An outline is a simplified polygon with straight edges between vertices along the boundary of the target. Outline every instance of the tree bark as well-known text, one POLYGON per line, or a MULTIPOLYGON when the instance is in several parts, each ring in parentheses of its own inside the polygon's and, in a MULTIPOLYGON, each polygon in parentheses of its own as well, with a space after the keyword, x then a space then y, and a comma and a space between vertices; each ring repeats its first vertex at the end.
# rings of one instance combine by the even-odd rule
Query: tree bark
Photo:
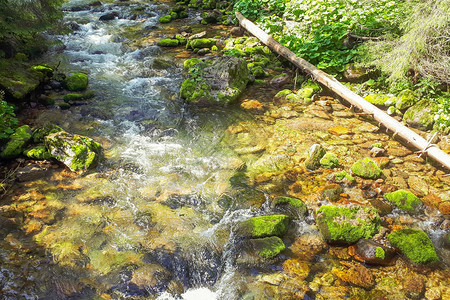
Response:
POLYGON ((297 56, 291 51, 279 43, 256 25, 246 18, 240 13, 236 11, 236 16, 240 23, 240 25, 256 37, 273 51, 284 57, 300 69, 312 75, 313 79, 325 86, 354 106, 371 116, 381 124, 394 133, 394 136, 399 136, 407 143, 413 146, 433 159, 446 169, 450 170, 450 156, 437 147, 436 145, 430 144, 423 138, 375 106, 368 102, 358 95, 348 89, 333 77, 320 70, 307 61, 297 56))

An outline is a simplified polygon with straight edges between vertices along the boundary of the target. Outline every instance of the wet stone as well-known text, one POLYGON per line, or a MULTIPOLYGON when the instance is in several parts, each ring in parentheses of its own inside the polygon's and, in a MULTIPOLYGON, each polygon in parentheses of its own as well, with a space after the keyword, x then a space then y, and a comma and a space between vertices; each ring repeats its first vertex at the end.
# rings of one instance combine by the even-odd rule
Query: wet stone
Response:
POLYGON ((375 283, 374 277, 369 269, 360 264, 356 263, 343 262, 341 261, 342 268, 333 268, 333 273, 343 281, 349 283, 353 285, 358 286, 365 288, 371 288, 375 283))
POLYGON ((365 239, 360 239, 356 245, 352 246, 352 253, 355 259, 368 264, 379 265, 389 265, 392 261, 396 254, 395 249, 387 247, 381 244, 371 240, 365 239))

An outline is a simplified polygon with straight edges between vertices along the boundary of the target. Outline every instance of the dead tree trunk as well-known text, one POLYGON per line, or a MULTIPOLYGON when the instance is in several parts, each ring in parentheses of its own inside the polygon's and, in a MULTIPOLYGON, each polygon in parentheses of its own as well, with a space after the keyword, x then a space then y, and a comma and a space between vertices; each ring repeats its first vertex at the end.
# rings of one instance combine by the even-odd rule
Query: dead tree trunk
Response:
POLYGON ((441 150, 436 146, 428 142, 423 138, 375 106, 368 102, 358 95, 348 89, 338 81, 326 73, 320 70, 307 61, 297 56, 291 51, 279 43, 256 25, 247 19, 240 13, 236 11, 236 16, 240 23, 240 25, 256 37, 275 52, 281 55, 303 71, 312 75, 313 79, 319 82, 344 99, 354 106, 370 115, 381 124, 398 136, 436 161, 444 167, 450 170, 450 156, 441 150))

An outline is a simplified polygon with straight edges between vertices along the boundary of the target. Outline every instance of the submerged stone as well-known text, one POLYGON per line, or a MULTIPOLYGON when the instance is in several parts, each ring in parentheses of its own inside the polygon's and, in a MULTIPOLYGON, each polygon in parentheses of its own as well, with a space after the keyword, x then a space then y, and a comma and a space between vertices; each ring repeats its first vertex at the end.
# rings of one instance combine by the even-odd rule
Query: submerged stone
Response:
POLYGON ((285 245, 279 237, 275 236, 270 237, 255 239, 251 239, 248 241, 251 247, 261 258, 266 259, 271 259, 275 257, 280 253, 285 250, 285 245))
POLYGON ((384 196, 385 199, 392 203, 393 203, 399 208, 403 210, 411 213, 416 211, 420 206, 422 203, 420 199, 411 192, 406 190, 401 189, 390 193, 386 193, 384 196))
POLYGON ((367 157, 357 161, 352 165, 351 169, 352 173, 358 176, 365 178, 372 179, 376 179, 380 178, 382 174, 381 170, 373 160, 373 159, 367 157))
POLYGON ((65 81, 66 86, 68 90, 73 91, 81 91, 86 89, 88 85, 88 77, 86 74, 82 73, 74 73, 66 78, 65 81))
POLYGON ((54 157, 54 158, 63 163, 73 171, 84 172, 89 168, 95 166, 99 159, 102 150, 100 144, 87 137, 70 134, 64 131, 59 132, 48 135, 45 139, 45 145, 54 157))
POLYGON ((316 222, 324 239, 328 242, 334 243, 349 244, 356 242, 362 238, 370 238, 379 232, 381 221, 375 209, 352 204, 343 206, 329 205, 322 206, 317 212, 316 217, 316 222))
POLYGON ((383 245, 372 240, 366 239, 360 239, 355 246, 351 246, 354 248, 349 249, 357 260, 361 261, 368 264, 379 265, 389 265, 396 254, 393 248, 387 247, 383 245))
POLYGON ((239 227, 238 232, 242 235, 254 238, 257 238, 271 236, 280 236, 284 234, 287 230, 289 222, 289 218, 285 215, 270 215, 264 216, 254 217, 242 222, 239 227))
POLYGON ((23 153, 25 147, 31 139, 31 133, 30 129, 28 125, 23 125, 15 130, 15 131, 10 137, 4 149, 0 153, 0 158, 9 159, 19 156, 23 153))
POLYGON ((327 153, 319 161, 321 166, 325 168, 330 169, 337 167, 339 165, 339 161, 337 157, 333 154, 331 153, 327 153))
POLYGON ((307 206, 302 200, 295 198, 283 196, 282 197, 278 197, 274 199, 272 205, 274 208, 274 210, 288 215, 293 218, 297 219, 303 217, 307 214, 307 206))
POLYGON ((387 237, 390 243, 401 251, 407 257, 412 261, 417 264, 427 264, 432 263, 440 261, 439 260, 432 242, 425 232, 421 230, 415 229, 407 228, 405 229, 401 229, 390 234, 387 237))

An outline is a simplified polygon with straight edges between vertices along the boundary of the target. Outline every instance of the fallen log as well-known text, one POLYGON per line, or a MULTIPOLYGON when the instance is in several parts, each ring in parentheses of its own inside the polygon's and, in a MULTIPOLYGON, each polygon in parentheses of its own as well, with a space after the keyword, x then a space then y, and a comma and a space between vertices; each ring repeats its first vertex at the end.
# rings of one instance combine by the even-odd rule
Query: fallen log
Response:
POLYGON ((333 77, 320 70, 307 61, 299 57, 294 53, 279 43, 269 35, 252 22, 244 17, 240 12, 236 12, 236 16, 241 26, 256 37, 273 51, 281 55, 303 71, 312 75, 313 79, 317 81, 354 106, 371 116, 386 128, 393 132, 395 136, 401 137, 404 141, 418 149, 422 153, 426 154, 444 167, 450 170, 450 156, 444 152, 435 145, 428 142, 423 138, 375 106, 368 102, 358 95, 348 89, 333 77))

